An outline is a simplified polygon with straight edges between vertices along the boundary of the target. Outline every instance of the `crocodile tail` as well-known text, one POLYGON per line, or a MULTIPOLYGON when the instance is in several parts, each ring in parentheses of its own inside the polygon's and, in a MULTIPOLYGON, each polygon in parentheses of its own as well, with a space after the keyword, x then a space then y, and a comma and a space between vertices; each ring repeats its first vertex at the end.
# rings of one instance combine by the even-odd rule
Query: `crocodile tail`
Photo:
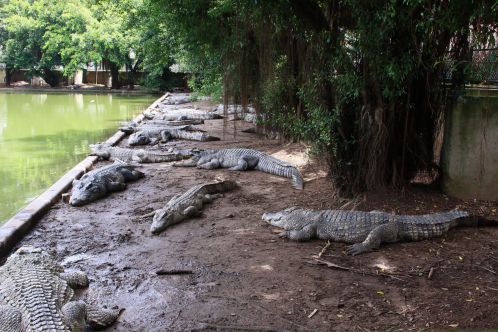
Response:
POLYGON ((304 182, 301 174, 298 169, 294 166, 285 162, 283 162, 275 158, 268 156, 264 156, 266 157, 261 157, 257 166, 256 169, 260 170, 264 172, 283 177, 292 178, 293 182, 293 186, 297 189, 302 190, 304 185, 304 182))
POLYGON ((292 173, 292 177, 293 185, 296 189, 303 190, 304 186, 304 181, 302 175, 298 169, 296 168, 294 168, 292 173))
POLYGON ((457 218, 455 222, 457 227, 497 227, 498 225, 498 220, 489 219, 483 218, 485 217, 474 215, 468 215, 461 217, 457 218))

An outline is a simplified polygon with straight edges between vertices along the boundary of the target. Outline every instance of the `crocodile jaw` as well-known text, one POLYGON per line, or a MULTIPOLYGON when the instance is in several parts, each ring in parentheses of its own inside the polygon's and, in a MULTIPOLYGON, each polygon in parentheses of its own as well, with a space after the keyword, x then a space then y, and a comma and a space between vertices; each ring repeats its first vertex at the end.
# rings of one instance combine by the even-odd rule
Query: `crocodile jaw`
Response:
POLYGON ((91 184, 86 184, 81 181, 79 181, 74 184, 69 203, 73 206, 81 206, 93 201, 104 196, 106 194, 106 190, 105 186, 97 184, 89 183, 91 184))
POLYGON ((283 222, 283 219, 285 219, 285 217, 282 212, 284 211, 280 211, 278 212, 269 212, 265 213, 262 215, 262 219, 268 223, 274 226, 281 227, 283 222))
POLYGON ((167 213, 164 209, 160 209, 155 212, 153 219, 153 222, 150 229, 151 233, 157 235, 168 227, 169 227, 173 219, 173 217, 171 213, 167 213))

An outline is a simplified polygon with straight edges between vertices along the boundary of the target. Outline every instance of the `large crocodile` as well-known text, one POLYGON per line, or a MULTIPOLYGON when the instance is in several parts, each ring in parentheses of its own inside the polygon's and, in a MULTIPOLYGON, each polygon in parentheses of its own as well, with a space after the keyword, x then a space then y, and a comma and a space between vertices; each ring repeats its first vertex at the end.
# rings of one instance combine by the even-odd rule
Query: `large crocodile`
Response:
POLYGON ((174 166, 178 166, 191 167, 196 166, 205 169, 228 168, 234 171, 242 171, 254 169, 280 176, 292 178, 293 182, 293 186, 297 189, 303 189, 303 179, 301 174, 295 166, 287 162, 277 159, 259 151, 251 149, 239 148, 233 149, 206 150, 193 157, 189 160, 179 163, 175 163, 174 166))
POLYGON ((159 120, 204 120, 221 119, 222 116, 213 112, 209 112, 200 110, 192 109, 179 109, 177 110, 167 110, 163 112, 154 115, 154 119, 159 120))
POLYGON ((134 149, 111 146, 107 144, 102 143, 98 144, 93 144, 89 146, 92 151, 90 155, 94 155, 106 160, 118 160, 142 163, 153 163, 177 161, 187 158, 192 155, 185 150, 170 152, 160 152, 141 149, 134 149))
POLYGON ((136 123, 138 122, 132 121, 128 122, 126 126, 125 126, 121 128, 138 127, 143 125, 162 126, 167 126, 171 127, 174 126, 195 125, 199 125, 204 124, 204 120, 199 119, 193 120, 173 120, 169 121, 165 120, 156 120, 152 118, 153 119, 145 119, 144 122, 136 123))
POLYGON ((139 145, 154 144, 158 142, 167 142, 172 138, 188 140, 201 141, 211 141, 220 140, 220 138, 212 136, 204 132, 200 131, 195 131, 173 128, 147 128, 134 132, 128 139, 128 143, 130 146, 139 145))
POLYGON ((144 175, 141 171, 135 170, 135 166, 130 165, 116 160, 114 163, 91 171, 85 174, 78 180, 73 180, 73 187, 71 196, 69 203, 74 206, 80 206, 86 204, 104 196, 110 192, 124 190, 126 187, 126 181, 133 181, 143 177, 144 175))
POLYGON ((303 241, 315 238, 324 239, 340 242, 354 243, 345 250, 350 255, 356 255, 376 249, 383 243, 388 243, 406 241, 414 241, 433 238, 443 235, 450 229, 459 226, 498 226, 496 222, 469 215, 467 212, 455 210, 453 211, 420 215, 397 215, 374 211, 370 212, 335 210, 307 210, 293 207, 277 212, 271 212, 263 214, 262 219, 271 224, 284 229, 280 236, 286 238, 303 241))
POLYGON ((222 192, 230 191, 237 187, 237 184, 233 181, 226 181, 214 182, 200 185, 196 185, 180 196, 173 197, 163 208, 156 211, 153 218, 153 222, 151 226, 151 232, 154 234, 158 234, 168 227, 178 223, 188 218, 198 215, 202 209, 204 204, 210 202, 214 199, 220 197, 222 192))
POLYGON ((139 131, 148 130, 182 130, 201 131, 201 130, 191 126, 192 125, 183 125, 175 126, 163 125, 159 125, 147 123, 143 123, 139 125, 128 124, 130 125, 126 126, 119 127, 119 130, 124 132, 128 134, 131 134, 139 131))
POLYGON ((89 305, 82 301, 73 299, 74 293, 73 288, 88 287, 88 277, 82 272, 78 271, 64 272, 63 268, 49 255, 41 249, 28 246, 23 246, 9 257, 4 265, 0 267, 0 331, 8 332, 23 331, 29 332, 48 331, 84 331, 86 323, 95 328, 103 328, 109 326, 115 322, 119 315, 119 310, 102 309, 89 305))

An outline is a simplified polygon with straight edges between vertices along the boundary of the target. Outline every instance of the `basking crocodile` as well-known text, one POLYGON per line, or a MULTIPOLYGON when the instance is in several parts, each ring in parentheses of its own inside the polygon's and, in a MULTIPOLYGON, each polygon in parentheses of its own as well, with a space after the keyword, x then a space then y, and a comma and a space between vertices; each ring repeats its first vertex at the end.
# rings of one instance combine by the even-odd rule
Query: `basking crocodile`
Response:
POLYGON ((128 143, 130 146, 139 145, 154 144, 160 141, 163 142, 167 142, 172 138, 188 140, 201 141, 211 141, 220 140, 220 138, 212 136, 204 132, 200 131, 195 131, 173 128, 147 128, 134 132, 128 139, 128 143))
POLYGON ((187 158, 192 155, 185 150, 174 152, 170 152, 166 153, 141 149, 135 149, 116 147, 101 143, 102 144, 93 144, 89 146, 92 151, 90 155, 94 155, 106 160, 121 160, 126 162, 131 161, 142 163, 153 163, 177 161, 187 158))
POLYGON ((154 119, 159 120, 170 120, 168 121, 175 120, 206 120, 219 119, 223 118, 222 116, 213 112, 209 112, 200 110, 192 109, 179 109, 177 110, 168 110, 158 114, 154 114, 154 119))
POLYGON ((131 125, 119 127, 119 130, 124 132, 128 134, 131 134, 139 131, 148 130, 183 130, 202 131, 190 125, 172 126, 164 125, 160 125, 145 123, 143 123, 139 125, 135 125, 129 124, 131 125))
POLYGON ((4 265, 0 267, 0 331, 10 332, 19 331, 84 331, 86 323, 95 328, 103 328, 109 326, 115 322, 119 315, 119 310, 102 309, 89 305, 82 301, 74 300, 74 288, 88 287, 88 277, 81 271, 65 272, 50 255, 40 249, 29 246, 23 246, 9 257, 4 265))
POLYGON ((143 125, 164 126, 174 126, 195 125, 199 125, 204 124, 204 120, 200 119, 190 120, 173 120, 169 121, 165 120, 146 119, 143 123, 139 123, 132 121, 127 124, 128 127, 137 127, 143 125))
POLYGON ((496 226, 498 223, 469 215, 467 212, 457 210, 445 212, 421 215, 397 215, 374 211, 370 212, 335 210, 307 210, 294 207, 277 212, 263 214, 262 219, 273 225, 285 229, 279 236, 291 239, 305 241, 313 238, 326 239, 339 242, 355 243, 347 248, 347 253, 353 256, 376 249, 383 243, 414 241, 433 238, 443 235, 450 229, 459 226, 496 226))
POLYGON ((188 94, 172 94, 163 99, 160 103, 160 104, 165 105, 177 105, 181 104, 190 103, 191 102, 190 95, 188 94))
POLYGON ((126 181, 134 181, 145 176, 142 172, 135 170, 135 166, 130 165, 116 160, 114 163, 91 171, 85 174, 78 180, 74 180, 72 192, 69 203, 74 206, 80 206, 86 204, 102 197, 111 192, 123 190, 126 188, 126 181))
POLYGON ((220 193, 232 190, 238 186, 234 181, 229 181, 214 182, 200 185, 196 185, 180 196, 173 197, 165 206, 165 207, 156 211, 153 218, 153 222, 151 226, 151 232, 154 234, 158 234, 168 227, 178 223, 188 218, 198 215, 202 209, 203 205, 221 196, 220 193))
POLYGON ((292 178, 293 182, 293 186, 297 189, 303 189, 303 179, 301 174, 295 166, 287 162, 277 159, 259 151, 251 149, 239 148, 233 149, 207 150, 202 152, 188 160, 181 163, 175 163, 174 166, 178 166, 191 167, 196 166, 205 169, 228 168, 235 171, 243 171, 253 169, 280 176, 292 178))

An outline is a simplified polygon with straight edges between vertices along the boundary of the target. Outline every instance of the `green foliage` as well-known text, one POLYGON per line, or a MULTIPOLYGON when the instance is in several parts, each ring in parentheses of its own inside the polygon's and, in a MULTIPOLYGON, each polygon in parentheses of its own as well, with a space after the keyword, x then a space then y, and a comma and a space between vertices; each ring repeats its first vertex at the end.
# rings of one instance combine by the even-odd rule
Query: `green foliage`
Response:
POLYGON ((30 75, 41 75, 51 86, 56 84, 54 69, 62 68, 64 76, 71 76, 74 72, 90 62, 102 62, 117 74, 117 70, 125 64, 135 71, 134 65, 142 63, 140 59, 130 59, 130 51, 139 45, 139 24, 134 16, 142 4, 140 0, 130 0, 117 2, 109 0, 96 1, 76 0, 62 1, 48 0, 12 0, 4 2, 0 8, 0 15, 3 19, 4 24, 0 26, 0 44, 4 50, 5 63, 9 69, 28 69, 30 75))
POLYGON ((404 185, 419 171, 431 169, 434 158, 433 146, 445 101, 445 87, 442 83, 445 62, 449 56, 456 62, 453 78, 455 86, 466 81, 469 49, 473 46, 492 44, 498 8, 493 1, 482 0, 476 1, 374 0, 294 0, 259 1, 249 0, 175 1, 149 1, 153 8, 165 10, 162 21, 177 43, 176 53, 171 53, 174 59, 182 58, 196 76, 191 85, 199 90, 199 76, 223 77, 225 101, 252 102, 263 116, 265 128, 280 131, 289 138, 307 140, 315 144, 315 150, 329 157, 334 182, 343 193, 349 194, 389 184, 404 185))

